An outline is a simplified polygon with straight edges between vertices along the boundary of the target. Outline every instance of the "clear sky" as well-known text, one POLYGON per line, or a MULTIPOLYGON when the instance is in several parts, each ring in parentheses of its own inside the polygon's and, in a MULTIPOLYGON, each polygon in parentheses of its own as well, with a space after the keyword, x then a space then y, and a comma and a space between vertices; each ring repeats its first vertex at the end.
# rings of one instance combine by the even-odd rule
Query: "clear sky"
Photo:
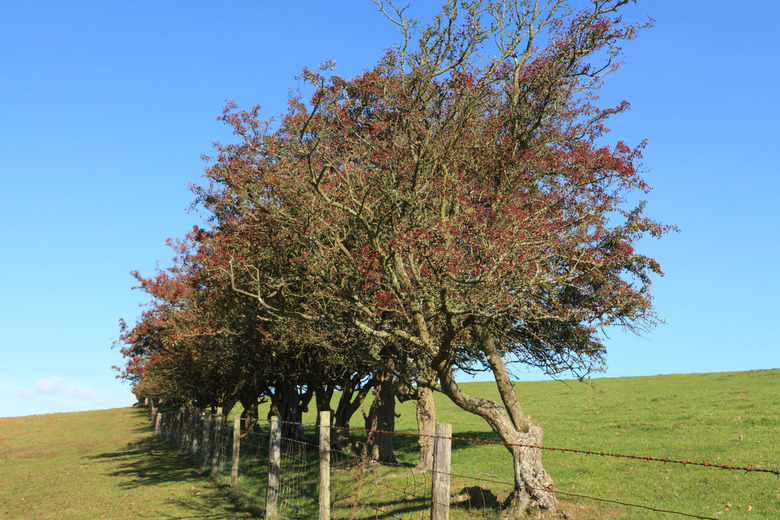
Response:
MULTIPOLYGON (((227 98, 245 106, 262 104, 265 116, 280 114, 302 68, 333 57, 339 65, 335 73, 348 78, 373 65, 398 35, 369 0, 320 2, 313 0, 165 0, 103 1, 5 0, 0 7, 0 219, 0 417, 127 406, 135 401, 127 386, 116 380, 111 366, 123 363, 119 351, 110 349, 122 317, 132 324, 144 299, 133 287, 132 269, 151 275, 157 260, 165 267, 172 255, 165 238, 183 236, 202 216, 186 210, 193 198, 187 185, 200 182, 204 166, 199 155, 211 152, 212 141, 232 138, 216 119, 227 98)), ((625 66, 609 79, 602 96, 606 104, 628 99, 633 110, 612 121, 613 137, 634 144, 647 137, 644 165, 653 190, 648 196, 647 215, 680 228, 679 234, 641 243, 642 251, 657 257, 667 275, 654 283, 657 311, 667 322, 641 339, 614 333, 608 342, 609 377, 779 368, 780 167, 779 163, 780 3, 773 0, 722 1, 716 0, 645 0, 625 13, 629 19, 653 16, 656 26, 625 46, 625 66)), ((412 13, 427 20, 438 1, 413 0, 412 13)), ((539 379, 539 373, 520 373, 522 379, 539 379)))

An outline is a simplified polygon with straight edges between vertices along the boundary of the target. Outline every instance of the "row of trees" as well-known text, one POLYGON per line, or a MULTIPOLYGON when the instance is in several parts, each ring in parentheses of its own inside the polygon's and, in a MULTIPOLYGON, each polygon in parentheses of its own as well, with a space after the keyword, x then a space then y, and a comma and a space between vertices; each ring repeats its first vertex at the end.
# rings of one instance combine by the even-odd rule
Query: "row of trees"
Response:
MULTIPOLYGON (((629 192, 648 190, 637 169, 643 145, 605 144, 606 118, 627 109, 627 102, 605 110, 594 105, 602 76, 616 68, 620 42, 633 38, 641 26, 624 24, 617 12, 629 0, 592 0, 580 9, 564 1, 448 1, 433 21, 422 26, 394 5, 375 0, 382 12, 400 28, 404 39, 372 68, 349 80, 327 74, 333 63, 302 72, 310 100, 291 94, 288 112, 277 122, 259 119, 259 107, 244 111, 231 103, 221 117, 238 138, 234 144, 220 145, 205 174, 207 184, 195 187, 196 202, 211 215, 206 229, 195 228, 182 240, 170 243, 176 252, 174 265, 148 278, 133 273, 153 301, 133 327, 123 326, 121 340, 128 365, 122 370, 137 394, 168 402, 229 408, 240 401, 248 418, 256 418, 259 399, 270 400, 272 412, 294 423, 306 408, 329 409, 335 391, 341 392, 333 415, 336 425, 346 427, 370 391, 375 395, 366 423, 374 429, 393 430, 395 399, 416 399, 420 432, 431 434, 435 415, 433 392, 443 394, 462 409, 480 416, 508 444, 542 444, 544 430, 524 414, 510 380, 507 361, 536 366, 553 375, 569 371, 581 376, 602 366, 605 349, 599 331, 613 324, 637 331, 656 323, 648 289, 660 266, 633 248, 643 234, 658 236, 669 230, 625 203, 629 192), (501 404, 465 392, 455 375, 477 370, 490 371, 498 387, 501 404)), ((508 446, 514 461, 516 489, 512 497, 514 517, 528 508, 555 509, 551 479, 542 466, 539 450, 508 446)), ((375 436, 371 455, 380 461, 393 459, 391 437, 375 436)), ((431 446, 421 437, 421 467, 430 467, 431 446)), ((300 434, 289 424, 285 436, 300 434)))

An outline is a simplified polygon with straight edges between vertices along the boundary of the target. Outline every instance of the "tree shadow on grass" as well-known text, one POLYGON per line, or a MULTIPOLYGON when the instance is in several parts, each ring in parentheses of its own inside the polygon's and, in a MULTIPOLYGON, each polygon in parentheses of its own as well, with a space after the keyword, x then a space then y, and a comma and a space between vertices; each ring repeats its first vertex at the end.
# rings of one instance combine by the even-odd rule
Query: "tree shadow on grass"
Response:
POLYGON ((208 471, 199 467, 196 460, 188 453, 180 450, 166 441, 152 435, 152 430, 144 428, 142 433, 149 433, 149 437, 144 437, 128 444, 124 448, 91 456, 90 459, 96 462, 109 464, 116 469, 107 472, 106 477, 118 477, 117 487, 128 489, 161 486, 174 483, 192 483, 194 489, 203 489, 192 499, 171 497, 165 498, 166 502, 185 512, 184 516, 167 516, 161 517, 159 513, 150 513, 151 518, 207 518, 211 519, 244 518, 253 518, 261 516, 259 512, 241 503, 233 497, 229 490, 210 480, 208 471))
POLYGON ((118 484, 122 487, 132 487, 145 486, 163 483, 184 481, 190 479, 197 471, 194 462, 187 453, 180 451, 161 439, 150 437, 126 444, 124 448, 114 451, 94 455, 90 457, 93 461, 111 463, 122 468, 109 473, 110 476, 121 476, 130 478, 118 484))
POLYGON ((492 518, 497 518, 499 513, 502 509, 502 505, 495 493, 491 490, 479 485, 473 485, 464 487, 457 492, 457 488, 453 488, 454 495, 451 498, 450 508, 461 513, 470 515, 475 514, 492 518))
MULTIPOLYGON (((209 480, 207 470, 201 469, 190 454, 177 448, 172 444, 153 435, 153 426, 142 423, 130 431, 143 437, 118 450, 93 456, 93 460, 109 462, 116 468, 108 476, 122 477, 118 487, 129 488, 162 485, 169 483, 199 481, 198 487, 210 487, 209 491, 191 501, 187 497, 167 500, 181 510, 190 512, 185 518, 232 518, 250 515, 262 516, 260 511, 234 498, 233 490, 209 480)), ((406 463, 397 466, 400 475, 380 477, 384 485, 373 489, 377 475, 366 474, 363 480, 355 475, 352 485, 356 486, 357 481, 364 480, 355 518, 396 518, 400 516, 420 516, 430 509, 429 484, 411 494, 403 492, 396 493, 389 490, 394 487, 407 488, 403 482, 403 473, 409 472, 418 460, 419 449, 416 435, 397 435, 394 439, 396 455, 406 463)), ((478 478, 454 478, 450 505, 454 518, 468 518, 473 514, 491 516, 501 510, 501 500, 493 484, 481 482, 485 480, 483 472, 478 478)), ((316 486, 316 471, 317 449, 307 450, 304 458, 311 459, 304 470, 296 469, 297 479, 303 479, 298 485, 309 484, 316 486)), ((455 436, 485 441, 495 437, 485 432, 461 432, 455 436)), ((453 440, 453 451, 474 447, 475 441, 453 440)), ((146 409, 137 409, 138 418, 143 421, 149 413, 146 409)), ((363 436, 359 434, 352 436, 352 445, 363 436)), ((306 488, 309 493, 316 497, 316 490, 306 488)), ((502 460, 496 464, 511 464, 510 460, 502 460)), ((346 466, 356 466, 358 457, 355 452, 355 462, 346 466)))

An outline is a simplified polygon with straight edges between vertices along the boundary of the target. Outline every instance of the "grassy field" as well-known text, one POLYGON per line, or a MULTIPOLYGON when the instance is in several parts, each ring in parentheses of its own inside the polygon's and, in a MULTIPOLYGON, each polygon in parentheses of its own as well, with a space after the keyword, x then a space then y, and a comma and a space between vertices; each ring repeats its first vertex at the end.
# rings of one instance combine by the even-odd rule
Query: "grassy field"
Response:
MULTIPOLYGON (((590 451, 640 455, 732 466, 780 469, 780 369, 746 372, 593 379, 590 384, 557 381, 517 383, 515 388, 525 411, 546 428, 545 445, 590 451)), ((558 491, 625 502, 708 517, 734 519, 780 519, 780 479, 776 475, 704 467, 577 454, 546 450, 542 457, 558 491)), ((485 481, 512 482, 510 457, 502 446, 457 441, 453 443, 452 472, 474 478, 456 478, 452 492, 470 496, 478 509, 483 500, 494 505, 509 493, 510 486, 485 481)), ((575 519, 639 518, 659 519, 659 514, 560 494, 562 505, 575 519)), ((453 424, 453 436, 497 440, 482 419, 462 412, 442 396, 436 396, 437 421, 453 424)), ((396 455, 402 463, 417 463, 416 439, 399 435, 396 439, 396 455)), ((416 432, 414 402, 398 406, 397 432, 416 432)), ((493 383, 472 383, 465 385, 468 391, 499 400, 493 383)), ((314 412, 305 415, 304 422, 314 422, 314 412)), ((359 412, 352 426, 362 426, 359 412)), ((683 518, 676 515, 666 515, 662 518, 683 518)))
POLYGON ((223 519, 254 517, 227 499, 226 494, 193 466, 189 458, 170 445, 153 437, 147 408, 124 408, 101 411, 44 415, 14 418, 0 418, 0 519, 91 519, 176 518, 223 519))
MULTIPOLYGON (((0 518, 248 518, 248 514, 227 500, 225 490, 194 469, 189 458, 150 435, 146 410, 122 409, 97 412, 0 419, 0 518)), ((593 380, 590 385, 573 382, 518 383, 515 387, 526 412, 546 428, 545 445, 551 446, 772 469, 780 469, 780 370, 593 380)), ((543 461, 554 480, 562 508, 574 519, 662 519, 682 518, 561 494, 567 492, 721 519, 780 519, 780 479, 775 475, 553 451, 544 451, 543 461)), ((452 490, 457 502, 481 514, 483 507, 495 507, 510 489, 511 469, 509 455, 502 446, 453 441, 452 472, 463 476, 454 478, 452 490)), ((359 485, 367 503, 361 503, 359 518, 383 518, 369 502, 387 499, 391 489, 404 488, 399 496, 408 496, 404 518, 425 518, 427 475, 408 476, 408 470, 372 466, 368 478, 356 478, 354 468, 334 471, 334 512, 348 518, 356 504, 351 499, 359 485)), ((442 396, 437 396, 437 420, 453 424, 453 436, 495 440, 484 422, 457 409, 442 396)), ((402 463, 413 465, 418 461, 414 436, 396 436, 396 455, 402 463)), ((416 433, 413 402, 398 407, 397 431, 416 433)), ((298 481, 295 486, 316 498, 316 463, 304 470, 311 482, 298 481)), ((496 399, 494 387, 487 383, 470 383, 467 390, 496 399)), ((471 518, 470 514, 454 512, 453 518, 471 518)), ((303 421, 315 422, 313 411, 303 421)), ((316 451, 304 456, 316 460, 316 451)), ((353 426, 362 426, 358 416, 353 426)))

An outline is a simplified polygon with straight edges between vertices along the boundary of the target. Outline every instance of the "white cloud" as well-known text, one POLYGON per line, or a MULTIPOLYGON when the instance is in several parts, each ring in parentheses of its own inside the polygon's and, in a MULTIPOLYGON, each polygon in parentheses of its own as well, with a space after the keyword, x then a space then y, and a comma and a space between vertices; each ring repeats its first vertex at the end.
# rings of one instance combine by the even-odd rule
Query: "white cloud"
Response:
POLYGON ((69 382, 64 378, 57 376, 52 377, 36 379, 36 384, 32 387, 23 387, 19 392, 19 397, 29 399, 41 396, 46 396, 73 400, 86 401, 92 404, 101 404, 107 402, 102 392, 83 384, 80 380, 76 380, 69 382))
POLYGON ((34 383, 0 381, 0 417, 7 417, 49 413, 72 412, 131 406, 136 401, 131 392, 119 382, 112 380, 99 387, 86 383, 81 379, 71 379, 59 376, 37 378, 34 383))

